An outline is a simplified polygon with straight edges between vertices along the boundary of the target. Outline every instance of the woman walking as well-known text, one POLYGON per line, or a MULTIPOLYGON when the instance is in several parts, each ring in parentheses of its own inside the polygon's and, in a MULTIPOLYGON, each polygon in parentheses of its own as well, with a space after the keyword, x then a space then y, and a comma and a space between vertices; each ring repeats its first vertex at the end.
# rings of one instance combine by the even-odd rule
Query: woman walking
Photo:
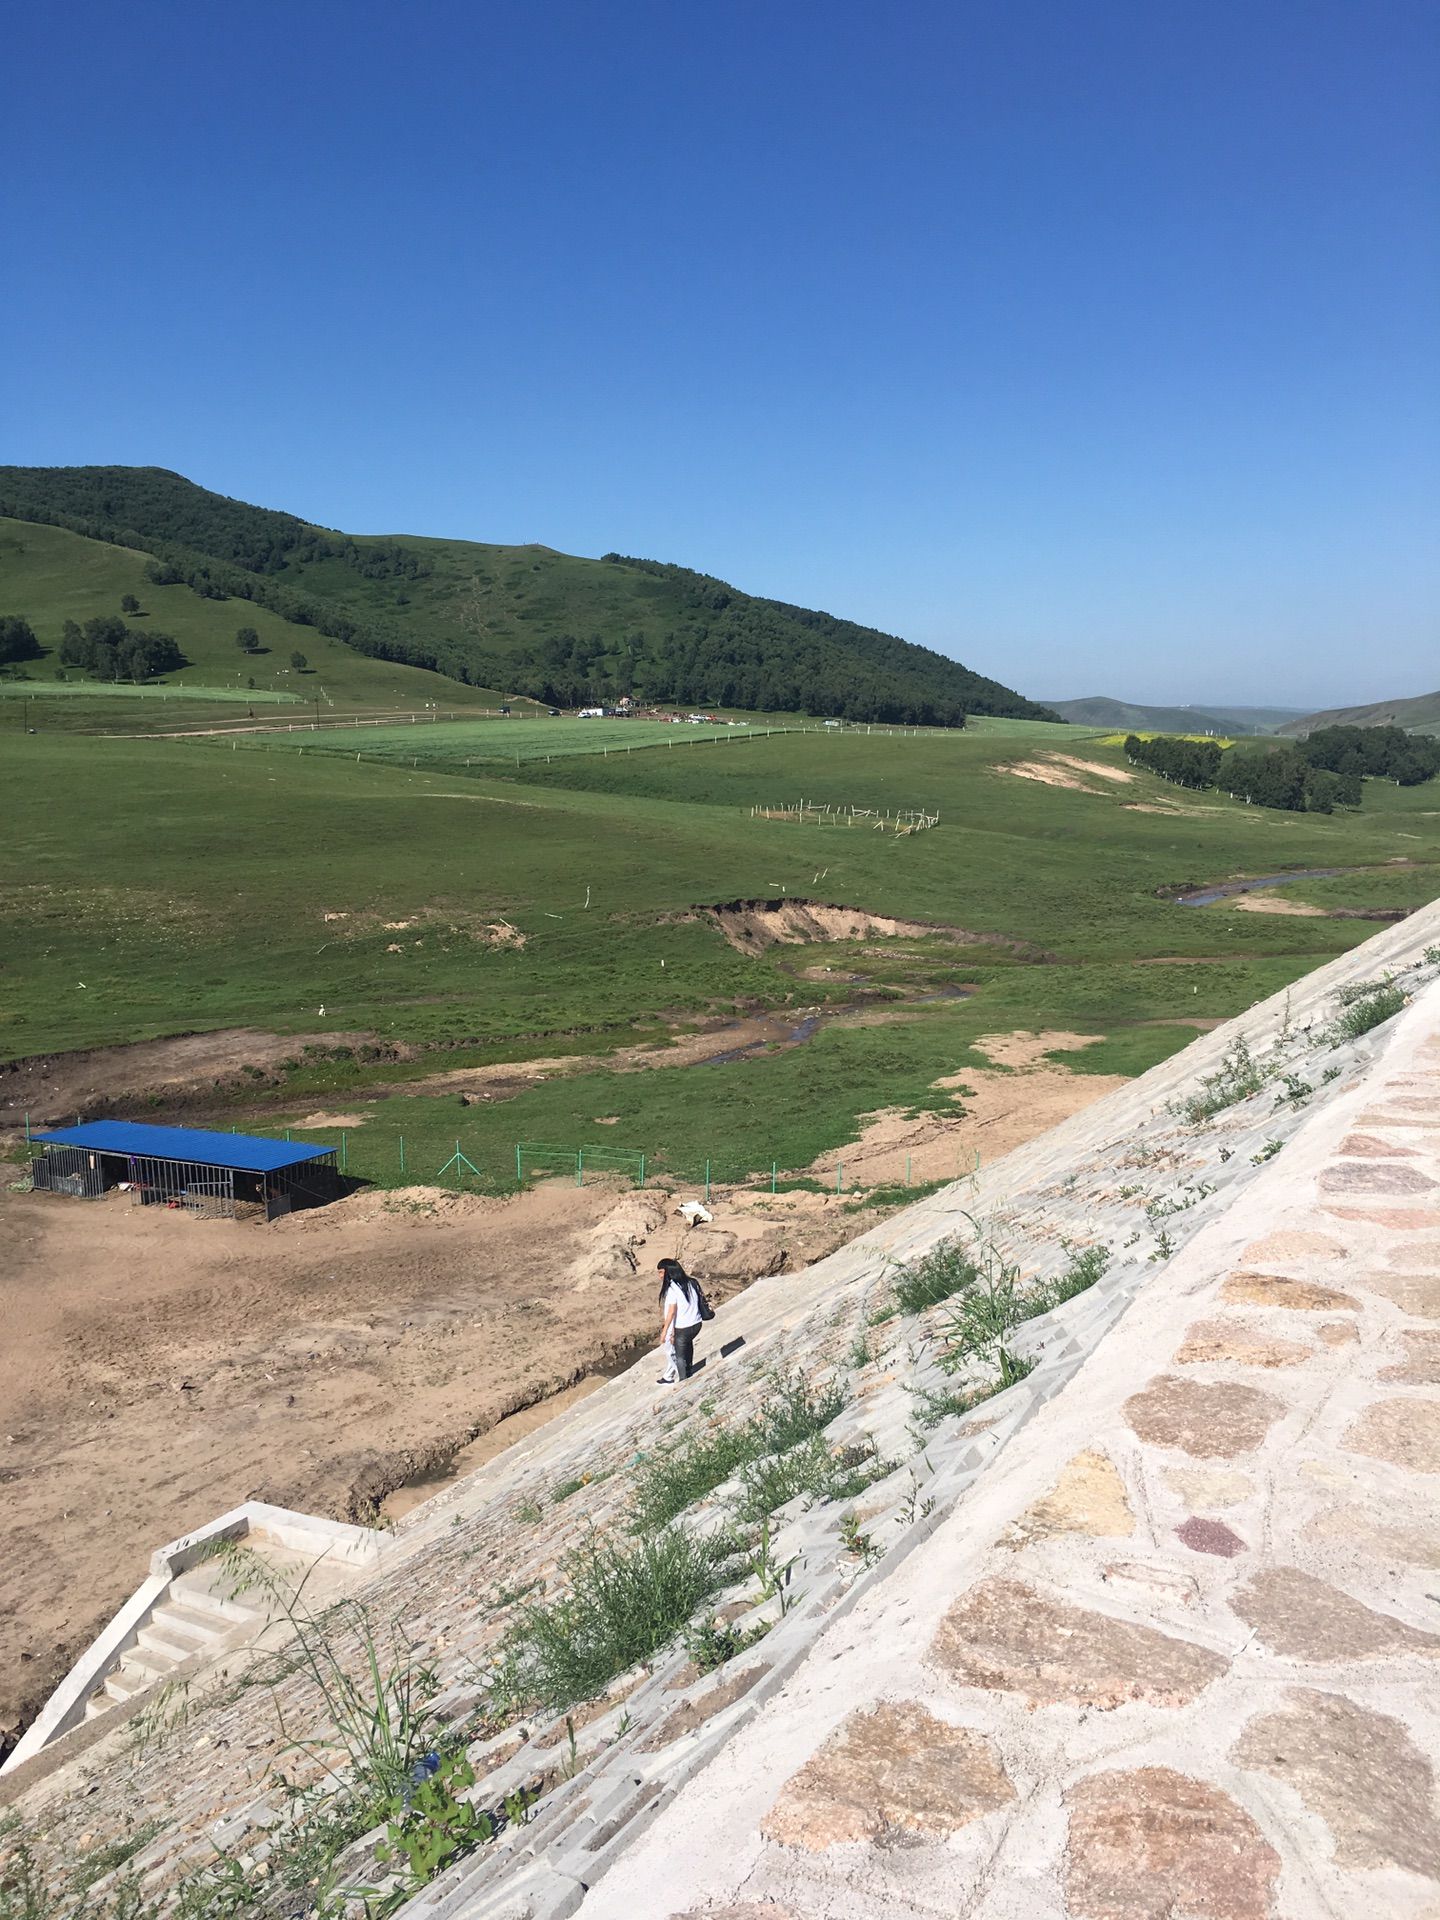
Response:
POLYGON ((695 1335, 703 1319, 700 1289, 676 1259, 666 1258, 657 1263, 660 1276, 659 1303, 662 1316, 661 1346, 666 1355, 666 1369, 660 1380, 665 1384, 676 1384, 688 1378, 693 1370, 693 1350, 695 1335))

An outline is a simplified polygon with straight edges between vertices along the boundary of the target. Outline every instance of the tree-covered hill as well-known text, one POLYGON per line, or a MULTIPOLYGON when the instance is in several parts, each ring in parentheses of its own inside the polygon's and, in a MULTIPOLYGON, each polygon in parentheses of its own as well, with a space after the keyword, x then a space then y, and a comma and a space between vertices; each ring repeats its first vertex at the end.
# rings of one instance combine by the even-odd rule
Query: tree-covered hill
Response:
POLYGON ((640 699, 767 710, 802 710, 854 719, 953 724, 966 713, 1053 720, 1050 710, 934 651, 832 615, 746 594, 717 579, 667 564, 612 555, 592 561, 539 546, 503 546, 405 536, 351 536, 218 495, 163 469, 115 467, 39 468, 0 467, 0 514, 59 526, 152 555, 149 577, 157 585, 182 583, 206 598, 245 601, 342 641, 365 655, 431 668, 468 684, 492 686, 565 705, 632 695, 640 699))

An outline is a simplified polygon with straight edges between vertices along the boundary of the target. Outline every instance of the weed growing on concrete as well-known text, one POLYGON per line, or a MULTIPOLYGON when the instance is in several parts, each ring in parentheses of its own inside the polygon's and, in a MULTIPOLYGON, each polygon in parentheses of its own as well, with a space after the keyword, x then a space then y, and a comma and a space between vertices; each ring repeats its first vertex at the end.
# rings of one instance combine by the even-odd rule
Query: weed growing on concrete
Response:
POLYGON ((528 1500, 518 1504, 514 1511, 516 1520, 525 1525, 536 1525, 543 1519, 543 1510, 536 1502, 528 1500))
POLYGON ((637 1478, 631 1516, 631 1529, 640 1534, 664 1526, 744 1468, 795 1448, 820 1435, 846 1404, 844 1391, 836 1385, 814 1394, 799 1374, 773 1382, 771 1396, 760 1415, 738 1427, 718 1429, 648 1460, 637 1478))
POLYGON ((779 1599, 782 1619, 796 1600, 788 1592, 795 1557, 781 1564, 775 1557, 770 1518, 766 1516, 746 1549, 746 1569, 758 1584, 757 1604, 763 1604, 774 1597, 779 1599))
POLYGON ((866 1334, 861 1333, 854 1339, 847 1355, 847 1362, 853 1370, 858 1371, 869 1365, 873 1356, 866 1334))
POLYGON ((1257 1092, 1265 1082, 1265 1071, 1252 1055, 1244 1035, 1236 1037, 1215 1074, 1202 1077, 1199 1092, 1180 1104, 1178 1112, 1188 1124, 1199 1125, 1257 1092))
POLYGON ((913 1389, 915 1404, 914 1420, 923 1435, 943 1421, 969 1412, 999 1390, 996 1384, 991 1383, 970 1389, 913 1389))
POLYGON ((496 1703, 507 1715, 537 1707, 557 1712, 599 1695, 615 1677, 674 1642, 703 1604, 735 1577, 742 1550, 732 1534, 701 1536, 675 1524, 627 1548, 595 1537, 570 1555, 562 1571, 569 1591, 548 1606, 527 1606, 508 1634, 493 1692, 496 1703))
POLYGON ((387 1905, 394 1908, 457 1860, 494 1838, 496 1828, 491 1816, 460 1795, 475 1785, 475 1772, 462 1750, 433 1756, 437 1764, 416 1781, 398 1805, 394 1806, 386 1825, 386 1837, 374 1847, 378 1865, 402 1873, 400 1884, 389 1891, 387 1905))
POLYGON ((955 1296, 973 1285, 980 1276, 981 1269, 972 1252, 953 1239, 942 1241, 928 1253, 903 1268, 895 1279, 896 1302, 903 1313, 916 1314, 955 1296))
POLYGON ((1313 1096, 1314 1087, 1300 1075, 1296 1073, 1287 1073, 1282 1078, 1282 1090, 1275 1096, 1275 1106, 1279 1108, 1289 1104, 1293 1109, 1302 1106, 1313 1096))
POLYGON ((919 1519, 928 1518, 935 1508, 936 1502, 932 1496, 922 1497, 920 1491, 921 1483, 912 1466, 909 1474, 910 1488, 896 1516, 896 1524, 903 1529, 911 1526, 919 1519))
POLYGON ((1151 1264, 1170 1259, 1175 1251, 1175 1244, 1167 1230, 1163 1229, 1157 1234, 1154 1247, 1148 1257, 1151 1264))
POLYGON ((558 1505, 582 1488, 586 1483, 586 1478, 574 1477, 565 1480, 560 1483, 552 1490, 550 1498, 553 1505, 558 1505))
POLYGON ((1109 1248, 1095 1244, 1075 1255, 1061 1274, 1035 1288, 1031 1297, 1035 1302, 1034 1313, 1044 1312, 1088 1290, 1098 1282, 1108 1267, 1110 1260, 1109 1248))
POLYGON ((682 1640, 687 1653, 701 1674, 709 1673, 746 1651, 768 1633, 773 1622, 763 1621, 744 1628, 723 1623, 712 1616, 694 1625, 683 1634, 682 1640))
POLYGON ((1331 1046, 1355 1039, 1398 1014, 1408 1002, 1403 988, 1388 978, 1382 981, 1359 983, 1340 989, 1336 996, 1340 1011, 1328 1034, 1331 1046))
POLYGON ((1037 1364, 1035 1357, 1017 1356, 1002 1347, 998 1350, 998 1389, 1003 1390, 1030 1376, 1037 1364))
POLYGON ((883 1555, 883 1551, 868 1533, 861 1530, 857 1517, 853 1511, 848 1511, 840 1518, 839 1531, 841 1544, 844 1550, 860 1561, 863 1567, 867 1569, 876 1564, 883 1555))
POLYGON ((1027 1315, 1017 1288, 1018 1268, 997 1263, 986 1277, 985 1284, 974 1286, 959 1299, 946 1321, 947 1348, 942 1357, 942 1364, 952 1368, 1001 1346, 1011 1332, 1027 1315))
POLYGON ((1283 1149, 1284 1143, 1281 1139, 1269 1139, 1251 1158, 1252 1165, 1260 1165, 1276 1156, 1283 1149))

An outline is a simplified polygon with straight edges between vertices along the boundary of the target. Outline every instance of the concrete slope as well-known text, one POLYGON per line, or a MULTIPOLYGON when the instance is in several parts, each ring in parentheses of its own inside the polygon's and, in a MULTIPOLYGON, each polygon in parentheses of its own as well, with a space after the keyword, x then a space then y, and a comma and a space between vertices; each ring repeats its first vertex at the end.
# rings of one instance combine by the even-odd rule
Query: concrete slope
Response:
POLYGON ((655 1920, 705 1912, 757 1920, 962 1915, 991 1920, 1078 1916, 1433 1916, 1440 1887, 1440 1817, 1432 1762, 1440 1750, 1440 1624, 1433 1593, 1440 1537, 1440 993, 1432 986, 1392 1030, 1377 1068, 1302 1127, 1283 1155, 1178 1256, 925 1545, 820 1636, 783 1691, 693 1779, 583 1906, 588 1920, 655 1920))

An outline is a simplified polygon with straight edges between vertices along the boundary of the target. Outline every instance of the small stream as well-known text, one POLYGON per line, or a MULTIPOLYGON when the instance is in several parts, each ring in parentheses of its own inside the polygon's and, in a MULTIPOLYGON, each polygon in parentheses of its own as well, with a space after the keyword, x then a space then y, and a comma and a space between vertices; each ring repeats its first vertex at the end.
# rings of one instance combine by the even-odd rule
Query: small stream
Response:
POLYGON ((1204 906, 1232 897, 1254 891, 1311 879, 1336 877, 1369 869, 1351 866, 1316 869, 1301 869, 1225 883, 1175 896, 1175 904, 1190 907, 1204 906))
MULTIPOLYGON (((799 1045, 811 1039, 829 1022, 856 1016, 879 1007, 900 1012, 967 998, 977 990, 972 986, 953 985, 941 987, 923 996, 902 1000, 877 999, 807 1010, 788 1021, 770 1015, 775 1031, 729 1049, 724 1049, 693 1063, 700 1066, 724 1064, 761 1055, 772 1048, 799 1045)), ((735 1022, 737 1030, 750 1022, 735 1022)))

